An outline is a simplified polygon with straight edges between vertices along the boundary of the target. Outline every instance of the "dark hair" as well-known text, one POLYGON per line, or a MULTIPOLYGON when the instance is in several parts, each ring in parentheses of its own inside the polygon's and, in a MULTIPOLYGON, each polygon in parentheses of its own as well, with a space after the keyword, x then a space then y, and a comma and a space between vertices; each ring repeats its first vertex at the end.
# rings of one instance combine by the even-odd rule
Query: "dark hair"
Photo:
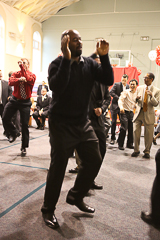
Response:
POLYGON ((129 82, 129 84, 134 81, 136 82, 136 85, 138 85, 138 81, 135 79, 131 79, 129 82))
POLYGON ((155 75, 152 73, 148 73, 149 77, 154 80, 155 79, 155 75))
POLYGON ((13 71, 11 71, 8 73, 9 77, 11 77, 13 73, 13 71))
POLYGON ((125 74, 121 77, 126 78, 128 79, 128 76, 129 75, 125 74))
POLYGON ((93 53, 90 57, 93 59, 96 59, 100 57, 97 55, 97 54, 93 53))

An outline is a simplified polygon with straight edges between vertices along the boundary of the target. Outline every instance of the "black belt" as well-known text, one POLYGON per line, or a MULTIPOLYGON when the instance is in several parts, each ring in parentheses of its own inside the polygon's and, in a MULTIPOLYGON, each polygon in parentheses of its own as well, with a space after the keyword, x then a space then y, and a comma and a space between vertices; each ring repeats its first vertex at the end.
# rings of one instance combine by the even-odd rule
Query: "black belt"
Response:
POLYGON ((125 110, 125 112, 129 112, 129 113, 134 111, 131 111, 125 110))
POLYGON ((31 99, 30 98, 26 99, 19 99, 12 95, 12 97, 13 99, 18 101, 21 102, 27 102, 31 99))

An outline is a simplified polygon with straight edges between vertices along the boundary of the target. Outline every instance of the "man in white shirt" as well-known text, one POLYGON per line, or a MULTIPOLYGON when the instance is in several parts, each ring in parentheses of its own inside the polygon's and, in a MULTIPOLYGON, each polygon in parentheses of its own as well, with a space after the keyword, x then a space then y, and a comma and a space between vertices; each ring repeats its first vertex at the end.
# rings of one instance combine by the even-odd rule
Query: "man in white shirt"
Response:
POLYGON ((160 89, 156 88, 152 83, 153 82, 155 77, 153 73, 147 73, 144 78, 144 81, 145 85, 139 86, 137 89, 137 97, 138 95, 137 101, 137 105, 133 120, 133 125, 134 145, 134 151, 131 156, 136 157, 140 154, 139 147, 140 142, 141 130, 142 122, 144 125, 144 134, 145 146, 143 158, 145 158, 149 159, 150 157, 150 151, 153 139, 154 126, 155 120, 155 112, 154 107, 158 106, 160 99, 160 89))
POLYGON ((119 97, 118 103, 120 110, 120 118, 121 126, 119 136, 117 141, 118 143, 118 147, 120 150, 124 150, 124 142, 126 134, 127 129, 128 131, 128 137, 127 144, 127 148, 133 149, 133 121, 132 123, 133 117, 133 113, 134 109, 136 106, 136 99, 137 95, 136 92, 136 88, 138 84, 137 80, 133 79, 131 81, 130 79, 129 86, 131 88, 124 90, 126 91, 121 92, 120 99, 119 97))

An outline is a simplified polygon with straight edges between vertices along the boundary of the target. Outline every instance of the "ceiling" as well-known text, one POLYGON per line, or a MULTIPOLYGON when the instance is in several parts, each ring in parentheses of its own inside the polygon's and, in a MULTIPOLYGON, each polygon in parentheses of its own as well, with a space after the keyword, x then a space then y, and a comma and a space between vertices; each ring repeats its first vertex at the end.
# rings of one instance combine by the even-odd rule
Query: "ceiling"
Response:
POLYGON ((61 9, 66 7, 76 2, 81 1, 79 0, 7 0, 0 0, 2 2, 28 15, 37 21, 42 23, 44 21, 54 15, 61 9))

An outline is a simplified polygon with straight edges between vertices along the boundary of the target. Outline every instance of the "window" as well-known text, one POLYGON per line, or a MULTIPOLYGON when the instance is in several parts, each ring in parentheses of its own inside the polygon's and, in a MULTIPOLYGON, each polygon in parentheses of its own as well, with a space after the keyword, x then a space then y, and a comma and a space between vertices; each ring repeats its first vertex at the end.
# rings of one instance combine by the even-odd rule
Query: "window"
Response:
POLYGON ((33 52, 32 67, 32 72, 38 75, 40 73, 41 69, 41 36, 39 32, 37 30, 35 33, 34 31, 33 38, 33 52))

